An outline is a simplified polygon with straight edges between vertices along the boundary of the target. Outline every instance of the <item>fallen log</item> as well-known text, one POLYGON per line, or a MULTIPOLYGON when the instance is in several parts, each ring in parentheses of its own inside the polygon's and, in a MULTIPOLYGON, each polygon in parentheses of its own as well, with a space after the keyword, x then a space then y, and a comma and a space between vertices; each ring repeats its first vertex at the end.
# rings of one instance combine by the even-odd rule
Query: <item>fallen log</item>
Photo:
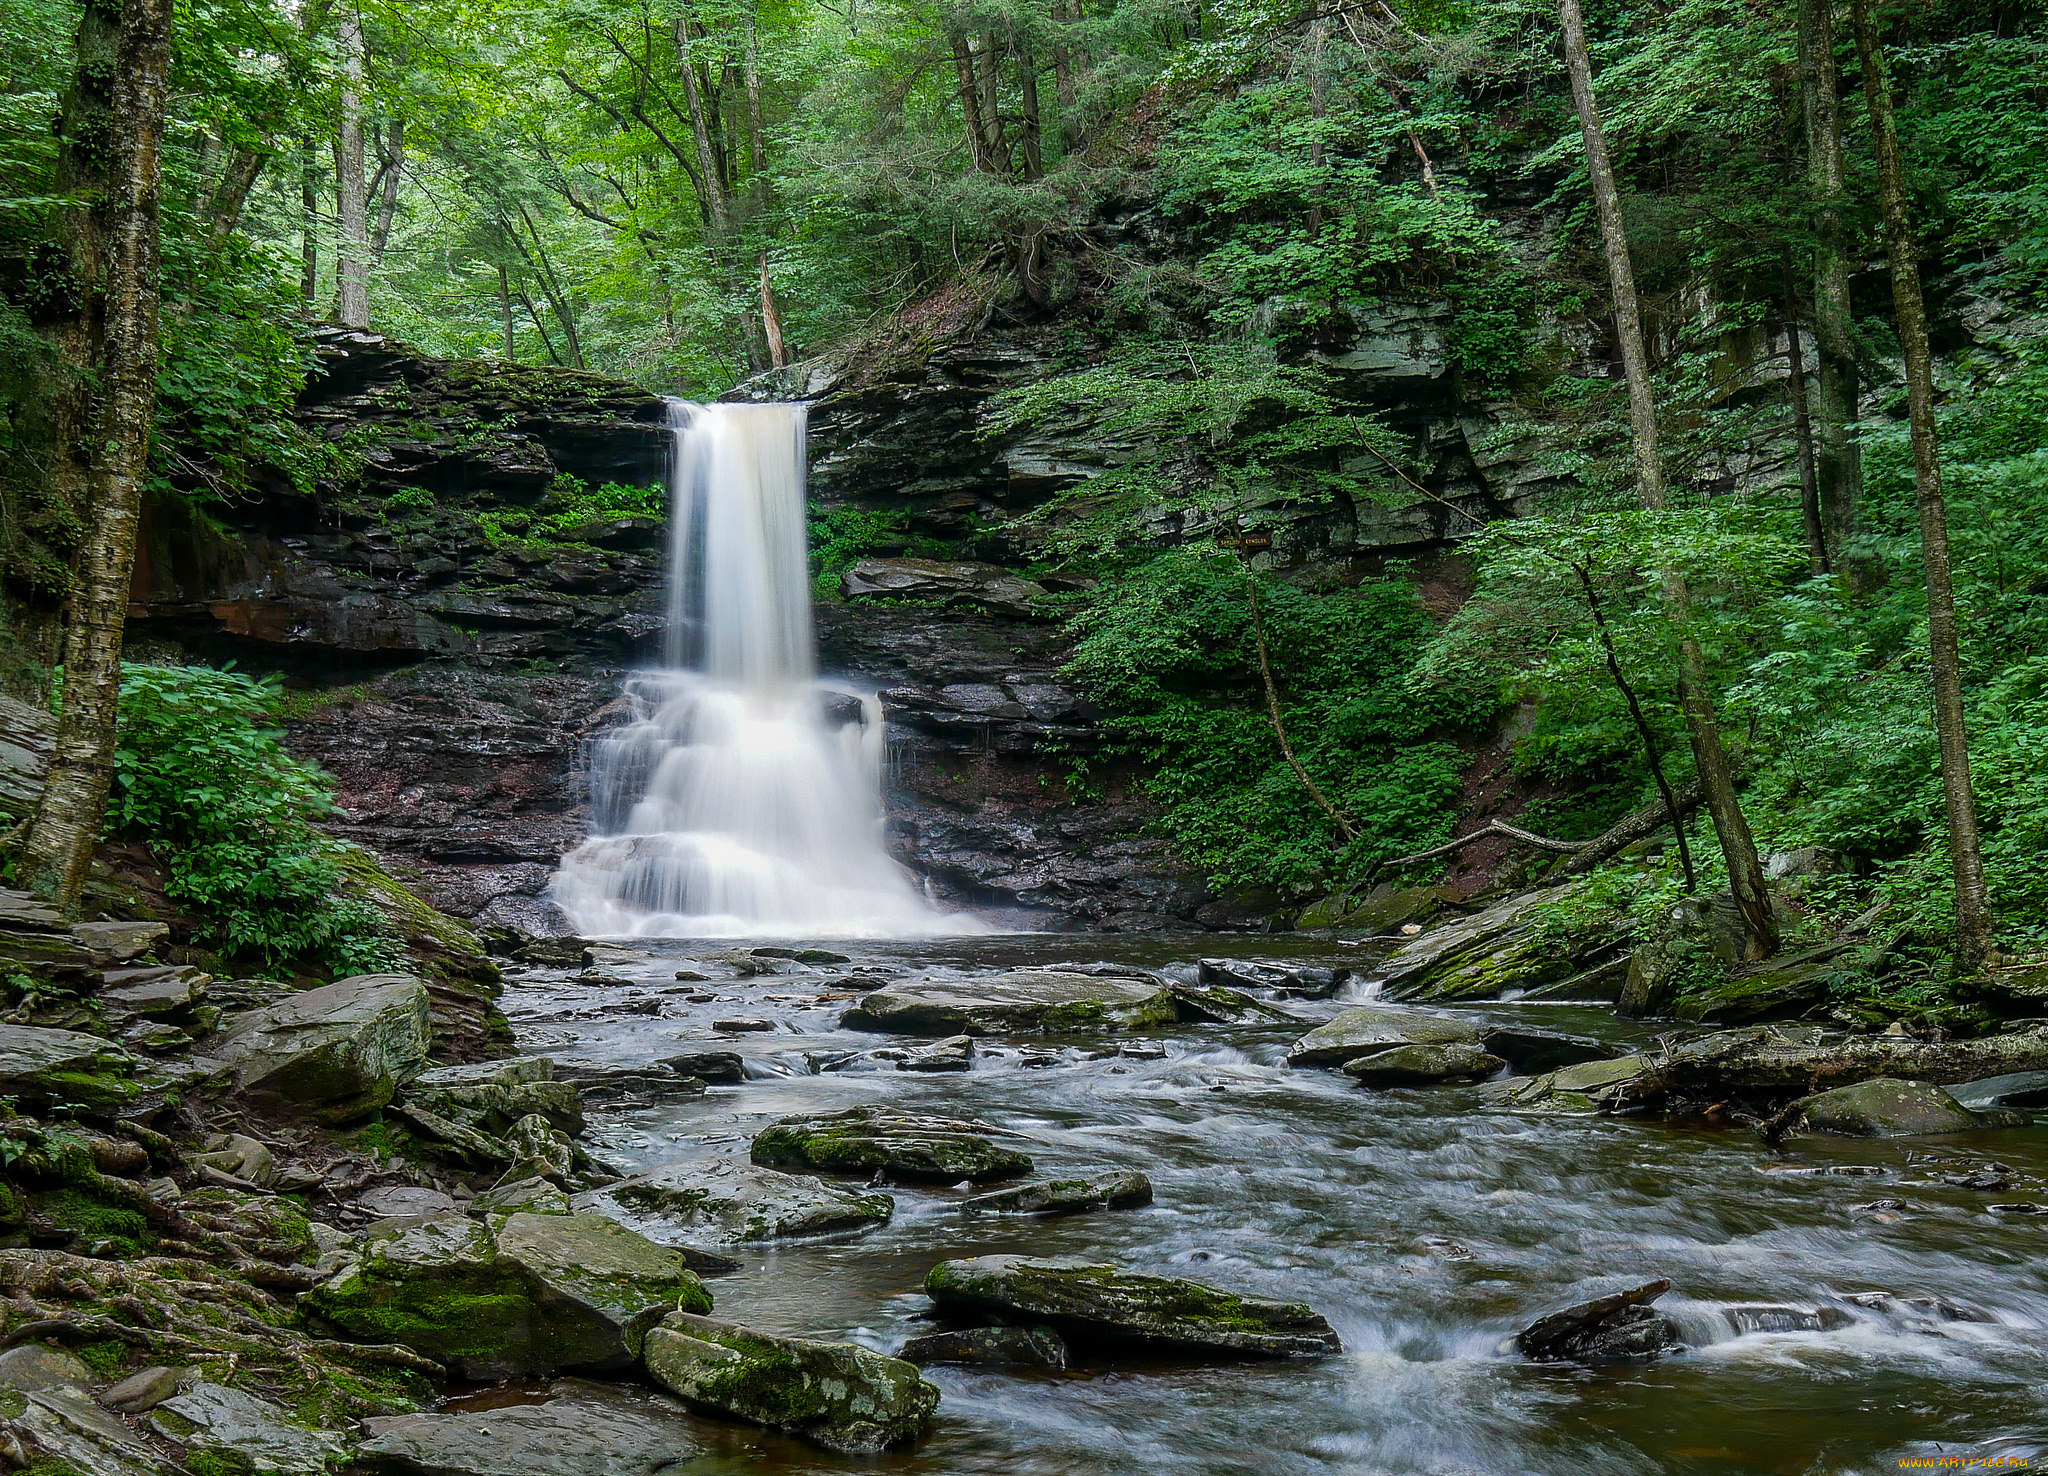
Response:
MULTIPOLYGON (((1600 835, 1586 841, 1566 841, 1541 835, 1497 818, 1478 829, 1421 852, 1379 863, 1373 870, 1400 869, 1456 852, 1471 843, 1497 836, 1569 857, 1551 875, 1562 876, 1583 874, 1639 840, 1647 839, 1672 821, 1671 811, 1661 799, 1621 820, 1600 835)), ((1696 778, 1679 787, 1674 796, 1681 819, 1699 807, 1704 796, 1696 778)))
POLYGON ((1689 1042, 1653 1059, 1647 1070, 1613 1090, 1612 1101, 1622 1107, 1657 1106, 1676 1098, 1739 1095, 1762 1099, 1800 1096, 1884 1076, 1946 1085, 2024 1071, 2048 1070, 2048 1025, 1973 1040, 1923 1041, 1903 1036, 1858 1036, 1824 1039, 1816 1031, 1764 1027, 1718 1033, 1689 1042))

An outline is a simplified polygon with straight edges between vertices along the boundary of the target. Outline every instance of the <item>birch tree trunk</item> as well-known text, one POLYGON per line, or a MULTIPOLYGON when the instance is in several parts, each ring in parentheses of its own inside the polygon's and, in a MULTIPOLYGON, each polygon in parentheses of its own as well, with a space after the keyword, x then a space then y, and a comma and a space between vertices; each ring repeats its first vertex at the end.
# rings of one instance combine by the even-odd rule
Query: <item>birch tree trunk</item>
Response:
POLYGON ((1889 79, 1881 42, 1865 0, 1852 0, 1851 11, 1871 122, 1898 336, 1904 361, 1918 513, 1926 580, 1931 675, 1949 845, 1954 876, 1956 921, 1955 960, 1966 973, 1981 967, 1990 945, 1991 923, 1971 774, 1944 494, 1940 471, 1932 373, 1924 298, 1889 79))
POLYGON ((101 834, 112 777, 121 671, 120 656, 155 406, 159 301, 158 195, 173 16, 173 0, 124 0, 108 137, 106 270, 103 342, 87 492, 89 522, 64 631, 62 700, 48 780, 23 842, 17 871, 30 889, 68 909, 75 904, 101 834))
POLYGON ((338 240, 336 318, 344 326, 367 329, 370 320, 368 278, 370 258, 368 208, 362 104, 365 69, 365 44, 360 14, 353 4, 344 4, 338 13, 337 32, 342 54, 342 77, 335 149, 338 240))
POLYGON ((1798 0, 1798 47, 1807 156, 1807 183, 1816 211, 1816 245, 1814 276, 1814 324, 1817 355, 1815 476, 1828 538, 1834 557, 1856 530, 1860 480, 1860 452, 1850 429, 1858 414, 1858 375, 1853 343, 1845 212, 1847 201, 1831 0, 1798 0))
MULTIPOLYGON (((1627 384, 1639 503, 1647 510, 1662 511, 1667 505, 1650 373, 1625 225, 1592 84, 1591 67, 1578 0, 1558 0, 1565 55, 1610 277, 1617 339, 1627 384)), ((1681 664, 1678 693, 1706 805, 1726 863, 1732 893, 1744 921, 1747 956, 1762 959, 1778 951, 1778 932, 1755 846, 1736 792, 1733 764, 1727 752, 1707 685, 1704 652, 1688 631, 1691 599, 1683 577, 1667 570, 1661 583, 1667 612, 1680 633, 1681 664)))

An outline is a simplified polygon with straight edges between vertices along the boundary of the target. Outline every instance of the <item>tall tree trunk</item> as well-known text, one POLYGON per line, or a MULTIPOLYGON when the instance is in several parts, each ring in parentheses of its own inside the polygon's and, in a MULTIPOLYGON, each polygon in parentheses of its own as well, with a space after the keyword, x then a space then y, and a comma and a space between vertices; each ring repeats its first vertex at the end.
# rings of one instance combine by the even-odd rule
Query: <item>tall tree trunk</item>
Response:
POLYGON ((1918 515, 1925 567, 1933 699, 1955 891, 1957 965, 1966 972, 1981 967, 1989 948, 1992 928, 1971 775, 1944 495, 1940 473, 1931 358, 1913 223, 1906 192, 1891 89, 1881 42, 1865 0, 1852 0, 1851 10, 1871 121, 1898 335, 1905 367, 1918 515))
POLYGON ((335 153, 338 238, 336 318, 342 325, 366 329, 370 320, 368 281, 370 254, 362 97, 365 69, 365 44, 360 13, 351 2, 340 9, 337 27, 343 62, 335 153))
POLYGON ((515 232, 508 232, 523 257, 532 267, 564 336, 569 366, 579 369, 586 368, 580 345, 580 336, 568 293, 559 280, 542 242, 540 232, 524 205, 519 204, 519 214, 534 242, 531 252, 515 232))
POLYGON ((965 34, 956 32, 952 39, 952 50, 963 115, 963 129, 969 145, 971 161, 976 172, 987 173, 994 171, 994 163, 989 150, 987 129, 982 118, 980 90, 973 53, 965 34))
POLYGON ((309 320, 317 313, 319 243, 319 208, 317 171, 311 162, 310 155, 300 169, 301 213, 301 266, 300 293, 303 311, 309 320))
POLYGON ((1798 0, 1798 52, 1807 158, 1807 187, 1816 211, 1814 322, 1817 357, 1815 470, 1824 523, 1835 555, 1856 529, 1860 482, 1860 452, 1850 429, 1858 415, 1858 374, 1851 329, 1850 266, 1846 232, 1847 193, 1834 51, 1833 0, 1798 0))
POLYGON ((779 312, 773 292, 770 274, 769 254, 764 248, 759 254, 759 280, 761 319, 768 346, 772 366, 779 369, 788 366, 789 357, 779 312))
POLYGON ((208 198, 204 213, 209 248, 217 251, 223 246, 242 215, 249 194, 268 160, 268 154, 249 148, 238 148, 231 155, 208 198))
POLYGON ((999 102, 998 89, 1001 61, 1001 52, 991 34, 981 49, 976 61, 975 74, 980 95, 979 115, 986 134, 986 149, 996 172, 1007 174, 1011 172, 1012 162, 999 102))
POLYGON ((758 191, 766 189, 766 170, 763 137, 762 89, 758 63, 758 16, 750 15, 747 22, 744 79, 746 103, 746 121, 750 176, 758 191))
POLYGON ((385 134, 384 157, 379 170, 379 203, 376 221, 369 243, 372 260, 381 262, 387 248, 394 221, 398 194, 405 161, 404 123, 402 119, 393 119, 388 123, 385 134))
POLYGON ((1080 149, 1081 137, 1074 66, 1064 34, 1072 22, 1068 0, 1053 0, 1053 16, 1056 32, 1062 37, 1051 47, 1063 157, 1080 149))
POLYGON ((124 0, 106 151, 108 155, 104 340, 87 490, 89 523, 64 633, 62 702, 48 780, 24 839, 17 871, 30 888, 69 909, 78 898, 103 827, 112 777, 121 671, 120 656, 155 407, 159 300, 158 199, 161 137, 166 114, 173 0, 124 0))
MULTIPOLYGON (((1588 170, 1609 271, 1617 339, 1627 381, 1639 503, 1646 509, 1659 512, 1667 506, 1650 373, 1625 225, 1592 84, 1592 72, 1578 0, 1558 0, 1565 57, 1587 157, 1588 170)), ((1678 690, 1706 806, 1712 818, 1746 934, 1746 952, 1753 958, 1769 957, 1778 947, 1777 927, 1754 843, 1735 789, 1733 764, 1727 753, 1708 688, 1703 650, 1690 633, 1690 594, 1682 577, 1667 569, 1662 580, 1665 605, 1680 634, 1681 665, 1678 690)))
POLYGON ((1038 61, 1021 46, 1015 49, 1017 64, 1022 120, 1021 140, 1025 179, 1030 182, 1042 179, 1044 174, 1041 144, 1041 121, 1037 79, 1038 61))
POLYGON ((704 194, 703 202, 715 236, 723 237, 730 217, 719 152, 713 145, 710 122, 692 53, 692 40, 687 19, 679 18, 673 24, 673 37, 699 171, 699 182, 704 194))
POLYGON ((502 349, 502 358, 509 363, 515 359, 515 336, 508 268, 500 264, 498 268, 498 290, 502 321, 503 344, 502 349))
POLYGON ((1787 340, 1787 395, 1791 411, 1800 478, 1802 520, 1808 547, 1810 568, 1815 575, 1828 574, 1830 566, 1818 484, 1816 454, 1799 323, 1788 314, 1784 324, 1787 340))

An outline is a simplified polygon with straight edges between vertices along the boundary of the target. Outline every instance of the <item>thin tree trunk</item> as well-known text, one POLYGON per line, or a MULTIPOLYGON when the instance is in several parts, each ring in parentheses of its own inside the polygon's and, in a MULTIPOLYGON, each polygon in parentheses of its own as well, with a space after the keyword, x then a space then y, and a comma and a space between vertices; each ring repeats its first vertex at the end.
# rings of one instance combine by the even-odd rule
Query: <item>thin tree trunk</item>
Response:
POLYGON ((788 366, 789 357, 780 316, 773 292, 770 274, 769 254, 764 248, 759 254, 759 271, 761 318, 767 341, 772 367, 779 369, 788 366))
POLYGON ((750 15, 747 24, 744 79, 746 102, 746 121, 750 176, 757 184, 757 190, 765 189, 765 160, 763 140, 763 115, 761 82, 758 64, 758 24, 756 15, 750 15))
POLYGON ((395 216, 398 193, 405 162, 404 123, 402 119, 394 119, 387 125, 384 161, 380 169, 380 196, 377 218, 369 243, 372 260, 381 262, 386 251, 395 216))
MULTIPOLYGON (((1610 276, 1617 339, 1627 383, 1639 502, 1646 510, 1661 511, 1667 506, 1650 373, 1625 225, 1593 88, 1591 67, 1578 0, 1558 0, 1564 50, 1610 276)), ((1779 946, 1776 924, 1753 839, 1736 794, 1733 773, 1708 691, 1703 650, 1690 634, 1690 594, 1681 576, 1667 569, 1662 580, 1665 605, 1680 634, 1681 669, 1678 690, 1705 799, 1726 862, 1732 892, 1745 923, 1746 952, 1753 958, 1769 957, 1779 946)))
POLYGON ((993 172, 994 164, 988 147, 987 132, 981 115, 980 94, 973 54, 964 33, 956 33, 951 41, 957 84, 963 112, 963 129, 967 139, 974 170, 983 173, 993 172))
POLYGON ((1022 120, 1021 139, 1025 180, 1038 181, 1044 177, 1041 144, 1041 123, 1037 79, 1038 62, 1035 58, 1019 46, 1016 51, 1022 120))
POLYGON ((1000 52, 991 35, 976 62, 975 74, 980 95, 979 116, 987 134, 986 148, 995 171, 1007 174, 1011 172, 1012 164, 998 97, 998 84, 1001 60, 1000 52))
POLYGON ((302 166, 300 173, 302 216, 301 247, 301 299, 305 314, 309 319, 315 316, 318 290, 319 225, 317 172, 309 161, 302 166))
POLYGON ((249 194, 268 160, 268 155, 253 149, 241 148, 234 151, 209 197, 205 212, 209 248, 218 252, 239 222, 249 194))
POLYGON ((370 256, 362 97, 365 68, 365 45, 360 14, 353 4, 343 4, 336 27, 343 59, 338 126, 335 147, 338 240, 336 318, 344 327, 367 328, 370 321, 368 278, 370 256))
POLYGON ((509 363, 515 359, 515 332, 508 269, 501 264, 498 268, 498 288, 502 322, 503 339, 502 358, 509 363))
POLYGON ((1285 762, 1310 798, 1330 819, 1340 838, 1348 845, 1357 838, 1355 828, 1330 800, 1296 756, 1285 729, 1276 686, 1272 673, 1257 594, 1255 575, 1248 565, 1244 569, 1258 664, 1270 723, 1285 762))
POLYGON ((1055 81, 1055 92, 1063 156, 1076 152, 1080 145, 1080 121, 1077 105, 1077 90, 1071 56, 1063 36, 1072 21, 1067 0, 1054 0, 1053 15, 1056 32, 1062 37, 1051 47, 1055 81))
POLYGON ((1955 889, 1957 966, 1968 973, 1980 968, 1988 951, 1992 928, 1971 775, 1945 505, 1939 462, 1932 370, 1923 293, 1889 79, 1881 42, 1865 0, 1852 0, 1851 11, 1870 113, 1898 335, 1904 360, 1919 521, 1926 578, 1932 687, 1955 889))
POLYGON ((123 7, 109 134, 104 346, 87 490, 89 522, 64 634, 62 703, 47 782, 23 842, 17 871, 32 890, 69 908, 76 903, 103 828, 113 769, 121 668, 121 649, 156 400, 157 334, 160 299, 158 217, 161 136, 166 116, 173 0, 127 0, 123 7))
MULTIPOLYGON (((1667 811, 1676 818, 1680 812, 1678 800, 1664 770, 1654 733, 1639 702, 1637 694, 1621 666, 1599 595, 1587 569, 1580 565, 1573 565, 1598 632, 1610 677, 1625 700, 1659 794, 1667 811)), ((1676 819, 1674 829, 1687 893, 1697 891, 1697 878, 1683 819, 1676 819)))
POLYGON ((1851 327, 1850 262, 1846 244, 1847 195, 1833 35, 1832 0, 1798 0, 1798 47, 1807 156, 1807 184, 1816 212, 1814 323, 1817 356, 1815 469, 1824 525, 1835 556, 1856 530, 1860 483, 1860 452, 1850 430, 1858 414, 1858 375, 1851 327))
POLYGON ((673 26, 673 36, 698 165, 705 206, 715 235, 724 236, 729 218, 729 210, 719 152, 714 147, 704 100, 692 54, 687 20, 678 17, 673 26))
POLYGON ((1787 337, 1787 393, 1791 410, 1800 477, 1802 517, 1812 573, 1818 575, 1828 574, 1830 566, 1818 485, 1815 443, 1806 383, 1806 372, 1797 320, 1788 316, 1784 325, 1787 337))
POLYGON ((542 244, 539 231, 522 203, 517 208, 535 244, 531 253, 515 233, 512 238, 523 256, 534 268, 535 274, 563 332, 570 366, 581 369, 586 367, 580 346, 580 336, 567 293, 560 283, 542 244))

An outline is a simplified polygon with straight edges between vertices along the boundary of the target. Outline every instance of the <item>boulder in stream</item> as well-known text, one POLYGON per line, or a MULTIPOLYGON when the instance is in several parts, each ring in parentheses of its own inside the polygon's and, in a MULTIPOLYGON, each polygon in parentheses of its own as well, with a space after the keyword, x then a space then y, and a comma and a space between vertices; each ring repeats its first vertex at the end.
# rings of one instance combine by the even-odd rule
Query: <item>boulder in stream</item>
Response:
POLYGON ((1189 1021, 1220 1024, 1299 1023, 1298 1017, 1236 989, 1213 985, 1191 985, 1174 983, 1169 985, 1180 1019, 1189 1021))
POLYGON ((1342 1069, 1364 1086, 1378 1088, 1424 1085, 1463 1079, 1485 1078, 1505 1068, 1508 1063, 1474 1045, 1453 1042, 1439 1045, 1423 1044, 1403 1045, 1346 1062, 1342 1069))
POLYGON ((1436 927, 1389 953, 1381 964, 1387 998, 1497 998, 1505 988, 1528 988, 1561 980, 1575 973, 1577 965, 1564 951, 1551 945, 1535 924, 1539 909, 1569 897, 1582 883, 1570 882, 1506 898, 1479 912, 1436 927))
POLYGON ((1802 1098, 1793 1105, 1802 1112, 1807 1126, 1814 1131, 1858 1137, 1893 1137, 1935 1135, 1973 1131, 1989 1126, 2015 1124, 1989 1119, 1964 1107, 1948 1091, 1929 1083, 1886 1078, 1875 1078, 1802 1098))
POLYGON ((1616 1050, 1598 1039, 1527 1027, 1492 1025, 1482 1029, 1480 1044, 1482 1049, 1505 1060, 1520 1073, 1537 1074, 1587 1062, 1611 1059, 1618 1054, 1616 1050))
POLYGON ((1479 1045, 1480 1029, 1467 1021, 1406 1009, 1360 1005, 1343 1011, 1326 1024, 1309 1032, 1295 1042, 1287 1058, 1290 1065, 1301 1067, 1331 1067, 1404 1045, 1479 1045))
POLYGON ((1489 1090, 1499 1089, 1503 1098, 1517 1108, 1538 1112, 1595 1113, 1611 1103, 1619 1091, 1643 1076, 1652 1067, 1649 1056, 1630 1055, 1607 1060, 1594 1060, 1560 1068, 1538 1076, 1489 1084, 1489 1090))
POLYGON ((370 1418, 364 1421, 365 1440, 356 1452, 358 1461, 378 1476, 661 1476, 706 1454, 683 1406, 666 1396, 627 1386, 564 1378, 550 1385, 546 1401, 486 1409, 370 1418))
POLYGON ((1341 1341, 1322 1316, 1305 1306, 1239 1295, 1193 1281, 1131 1272, 1110 1263, 995 1255, 942 1262, 930 1270, 923 1285, 942 1313, 955 1316, 983 1315, 1012 1322, 1050 1324, 1072 1342, 1125 1343, 1226 1357, 1319 1357, 1342 1352, 1341 1341))
POLYGON ((1284 965, 1225 958, 1204 958, 1197 963, 1197 984, 1204 988, 1220 987, 1241 990, 1272 989, 1292 997, 1328 998, 1355 976, 1350 969, 1284 965))
POLYGON ((234 1016, 210 1051, 233 1068, 237 1086, 247 1093, 277 1097, 324 1121, 345 1122, 387 1105, 425 1067, 430 1036, 430 1001, 425 985, 412 975, 361 975, 290 996, 276 1005, 234 1016))
POLYGON ((646 1330, 677 1305, 708 1312, 712 1301, 680 1251, 656 1244, 602 1216, 516 1213, 506 1216, 436 1218, 365 1240, 349 1265, 302 1295, 300 1306, 356 1341, 403 1344, 446 1365, 459 1377, 479 1380, 547 1374, 570 1368, 624 1369, 638 1357, 646 1330))
POLYGON ((865 1454, 907 1444, 921 1432, 939 1403, 940 1391, 922 1378, 915 1365, 845 1342, 831 1342, 772 1334, 685 1312, 672 1314, 646 1336, 644 1359, 648 1374, 695 1410, 783 1430, 838 1453, 865 1454))
POLYGON ((709 1228, 724 1242, 760 1241, 871 1230, 887 1223, 894 1211, 894 1198, 886 1193, 852 1193, 828 1187, 815 1177, 794 1175, 727 1158, 690 1160, 661 1166, 579 1199, 579 1203, 610 1197, 634 1209, 643 1210, 688 1228, 709 1228))
POLYGON ((900 1356, 920 1366, 936 1363, 1034 1367, 1063 1372, 1069 1361, 1065 1343, 1051 1327, 990 1326, 929 1334, 909 1339, 900 1356))
POLYGON ((1677 1325, 1650 1305, 1670 1289, 1669 1279, 1658 1278, 1586 1300, 1548 1314, 1528 1326, 1512 1341, 1515 1350, 1532 1359, 1592 1362, 1652 1356, 1681 1342, 1677 1325))
POLYGON ((998 1181, 1028 1175, 1034 1167, 1029 1156, 991 1141, 1001 1130, 979 1121, 944 1119, 872 1107, 861 1107, 826 1116, 785 1118, 755 1137, 750 1151, 753 1163, 770 1168, 803 1168, 836 1173, 883 1173, 904 1180, 945 1183, 998 1181))
POLYGON ((1151 974, 1081 972, 1077 969, 1037 969, 955 980, 913 980, 892 984, 865 997, 840 1020, 845 1028, 886 1033, 937 1036, 1007 1034, 1085 1034, 1170 1024, 1179 1017, 1172 989, 1151 974))
POLYGON ((1135 1208, 1150 1204, 1154 1198, 1150 1180, 1141 1173, 1125 1169, 1082 1178, 1036 1181, 968 1198, 959 1207, 963 1213, 1064 1214, 1095 1210, 1135 1208))

